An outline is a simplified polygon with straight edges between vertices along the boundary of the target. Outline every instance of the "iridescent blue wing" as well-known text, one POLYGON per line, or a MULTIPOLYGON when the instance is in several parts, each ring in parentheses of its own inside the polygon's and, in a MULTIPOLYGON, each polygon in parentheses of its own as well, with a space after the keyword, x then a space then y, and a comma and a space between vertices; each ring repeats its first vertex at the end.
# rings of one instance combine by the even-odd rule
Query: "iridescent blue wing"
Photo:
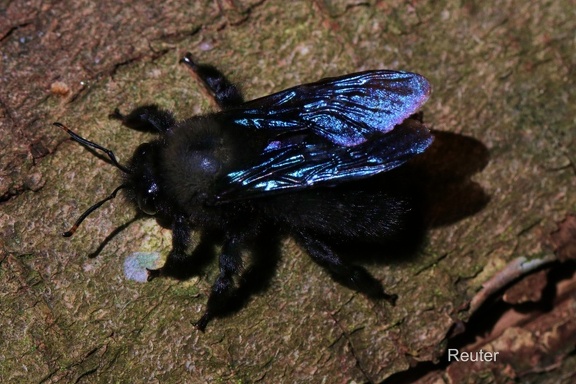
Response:
POLYGON ((384 70, 377 70, 324 79, 314 83, 301 85, 261 98, 247 102, 237 107, 225 111, 218 115, 229 122, 242 126, 266 130, 310 130, 319 136, 341 146, 353 146, 366 142, 374 132, 386 133, 418 110, 426 101, 430 93, 430 84, 423 76, 414 73, 384 70))
POLYGON ((386 134, 378 134, 361 144, 351 147, 338 146, 325 140, 306 139, 292 142, 274 142, 261 155, 253 167, 228 174, 223 182, 225 186, 216 197, 221 202, 266 195, 272 192, 293 191, 323 185, 334 185, 345 181, 367 177, 396 168, 415 155, 421 153, 432 143, 433 139, 428 129, 417 120, 409 119, 386 134))

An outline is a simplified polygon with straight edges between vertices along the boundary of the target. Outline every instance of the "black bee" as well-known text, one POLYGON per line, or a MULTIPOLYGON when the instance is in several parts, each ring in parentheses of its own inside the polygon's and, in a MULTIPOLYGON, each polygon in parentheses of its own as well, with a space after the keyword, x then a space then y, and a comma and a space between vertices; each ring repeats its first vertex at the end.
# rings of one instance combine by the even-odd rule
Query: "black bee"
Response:
POLYGON ((212 66, 195 64, 189 53, 182 60, 207 87, 222 111, 177 121, 172 113, 154 105, 140 107, 125 116, 116 110, 111 116, 130 128, 158 133, 156 140, 139 145, 127 166, 119 164, 111 151, 80 137, 59 123, 55 123, 79 143, 105 152, 116 166, 125 174, 123 183, 109 196, 88 209, 64 236, 71 236, 85 217, 125 188, 129 199, 142 211, 169 223, 173 234, 172 250, 162 268, 148 271, 148 280, 161 276, 178 277, 186 265, 193 263, 188 254, 192 230, 218 234, 223 240, 219 264, 220 273, 213 285, 205 313, 195 324, 202 331, 211 318, 223 312, 234 289, 234 278, 242 268, 241 251, 248 248, 263 231, 272 227, 289 234, 307 251, 314 261, 327 269, 335 278, 364 293, 394 301, 395 296, 386 294, 379 283, 362 267, 349 264, 334 252, 332 244, 352 241, 379 242, 393 235, 402 225, 404 215, 411 209, 404 201, 390 196, 383 190, 366 190, 355 186, 359 180, 396 168, 426 149, 433 140, 429 131, 414 114, 428 98, 431 88, 426 78, 414 73, 385 70, 376 70, 323 79, 317 82, 301 85, 245 103, 238 89, 212 66))

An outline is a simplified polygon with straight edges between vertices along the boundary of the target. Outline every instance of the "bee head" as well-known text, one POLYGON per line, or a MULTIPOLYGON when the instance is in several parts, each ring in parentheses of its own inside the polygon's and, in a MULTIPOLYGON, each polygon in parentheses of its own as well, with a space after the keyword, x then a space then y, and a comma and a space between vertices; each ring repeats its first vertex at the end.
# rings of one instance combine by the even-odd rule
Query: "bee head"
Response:
POLYGON ((158 180, 157 171, 159 142, 143 143, 135 151, 129 165, 130 173, 126 173, 126 184, 130 185, 130 197, 138 206, 140 210, 149 215, 155 215, 160 211, 161 193, 161 189, 158 180))

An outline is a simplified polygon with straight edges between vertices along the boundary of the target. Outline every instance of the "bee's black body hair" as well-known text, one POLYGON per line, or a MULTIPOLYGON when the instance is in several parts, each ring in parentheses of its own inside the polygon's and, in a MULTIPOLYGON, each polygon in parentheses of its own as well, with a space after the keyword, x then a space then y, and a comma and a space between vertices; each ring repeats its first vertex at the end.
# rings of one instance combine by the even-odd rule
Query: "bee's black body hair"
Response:
MULTIPOLYGON (((283 156, 275 154, 306 140, 311 148, 321 148, 320 155, 334 151, 348 157, 355 147, 368 151, 376 147, 375 140, 389 141, 392 149, 406 145, 406 153, 396 154, 393 168, 426 148, 432 140, 428 131, 412 110, 392 132, 372 134, 363 144, 350 141, 341 146, 304 129, 262 129, 258 126, 239 126, 238 119, 269 102, 273 96, 246 103, 237 88, 213 67, 194 63, 188 54, 182 61, 200 78, 223 111, 178 121, 173 114, 154 105, 140 107, 125 116, 117 109, 111 116, 130 128, 158 133, 155 139, 138 147, 128 165, 123 185, 129 199, 136 207, 169 225, 173 233, 172 248, 163 267, 149 271, 149 280, 161 276, 185 278, 194 253, 190 254, 192 231, 199 230, 208 236, 222 239, 218 276, 212 287, 206 310, 196 326, 203 331, 210 319, 224 313, 235 288, 234 278, 243 270, 242 252, 250 249, 262 234, 271 229, 290 236, 319 264, 339 281, 371 297, 379 297, 394 302, 396 297, 385 293, 380 283, 362 267, 350 263, 334 251, 334 244, 345 244, 349 242, 384 243, 406 229, 414 211, 409 199, 390 192, 385 188, 363 187, 365 177, 363 168, 353 168, 351 176, 343 179, 331 178, 310 186, 302 184, 292 189, 282 189, 271 182, 263 189, 238 187, 226 190, 235 171, 256 169, 267 155, 272 161, 283 156), (273 148, 275 139, 280 141, 279 149, 273 148)), ((326 83, 338 85, 353 77, 343 77, 326 83)), ((335 140, 349 140, 339 132, 335 140)), ((295 153, 289 160, 300 158, 300 153, 295 153)), ((308 88, 296 87, 296 92, 303 92, 308 88)), ((304 163, 302 172, 307 172, 308 163, 304 163)), ((275 173, 272 166, 265 172, 275 173)))

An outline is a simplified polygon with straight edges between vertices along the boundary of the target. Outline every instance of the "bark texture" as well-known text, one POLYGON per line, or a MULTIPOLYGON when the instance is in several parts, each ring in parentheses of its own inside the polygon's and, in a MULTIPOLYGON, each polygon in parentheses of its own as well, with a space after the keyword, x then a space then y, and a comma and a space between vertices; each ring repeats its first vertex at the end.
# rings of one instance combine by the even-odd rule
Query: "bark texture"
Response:
POLYGON ((272 382, 355 383, 372 382, 561 382, 573 382, 576 369, 576 300, 574 212, 576 208, 576 87, 576 3, 572 0, 550 1, 437 1, 319 0, 315 1, 243 0, 149 1, 0 1, 0 362, 1 382, 81 383, 118 382, 272 382), (183 282, 160 280, 143 285, 126 279, 122 269, 125 258, 136 251, 167 253, 171 235, 153 220, 131 221, 135 213, 120 198, 108 203, 87 220, 72 240, 59 236, 83 210, 113 190, 121 181, 114 167, 69 140, 50 123, 60 121, 87 138, 114 150, 124 161, 147 136, 124 129, 106 117, 116 106, 123 110, 154 102, 183 118, 212 110, 200 86, 177 61, 189 50, 201 62, 217 65, 251 99, 307 81, 368 69, 384 68, 409 70, 425 75, 433 85, 433 95, 424 108, 425 121, 436 130, 436 142, 416 163, 427 172, 421 187, 428 197, 426 243, 411 257, 390 257, 360 262, 400 299, 395 307, 368 299, 334 282, 288 238, 279 245, 280 261, 262 276, 265 286, 239 311, 211 323, 203 334, 191 325, 202 311, 217 269, 214 261, 202 276, 183 282), (490 363, 448 362, 445 355, 450 347, 465 351, 499 351, 500 360, 490 363))

